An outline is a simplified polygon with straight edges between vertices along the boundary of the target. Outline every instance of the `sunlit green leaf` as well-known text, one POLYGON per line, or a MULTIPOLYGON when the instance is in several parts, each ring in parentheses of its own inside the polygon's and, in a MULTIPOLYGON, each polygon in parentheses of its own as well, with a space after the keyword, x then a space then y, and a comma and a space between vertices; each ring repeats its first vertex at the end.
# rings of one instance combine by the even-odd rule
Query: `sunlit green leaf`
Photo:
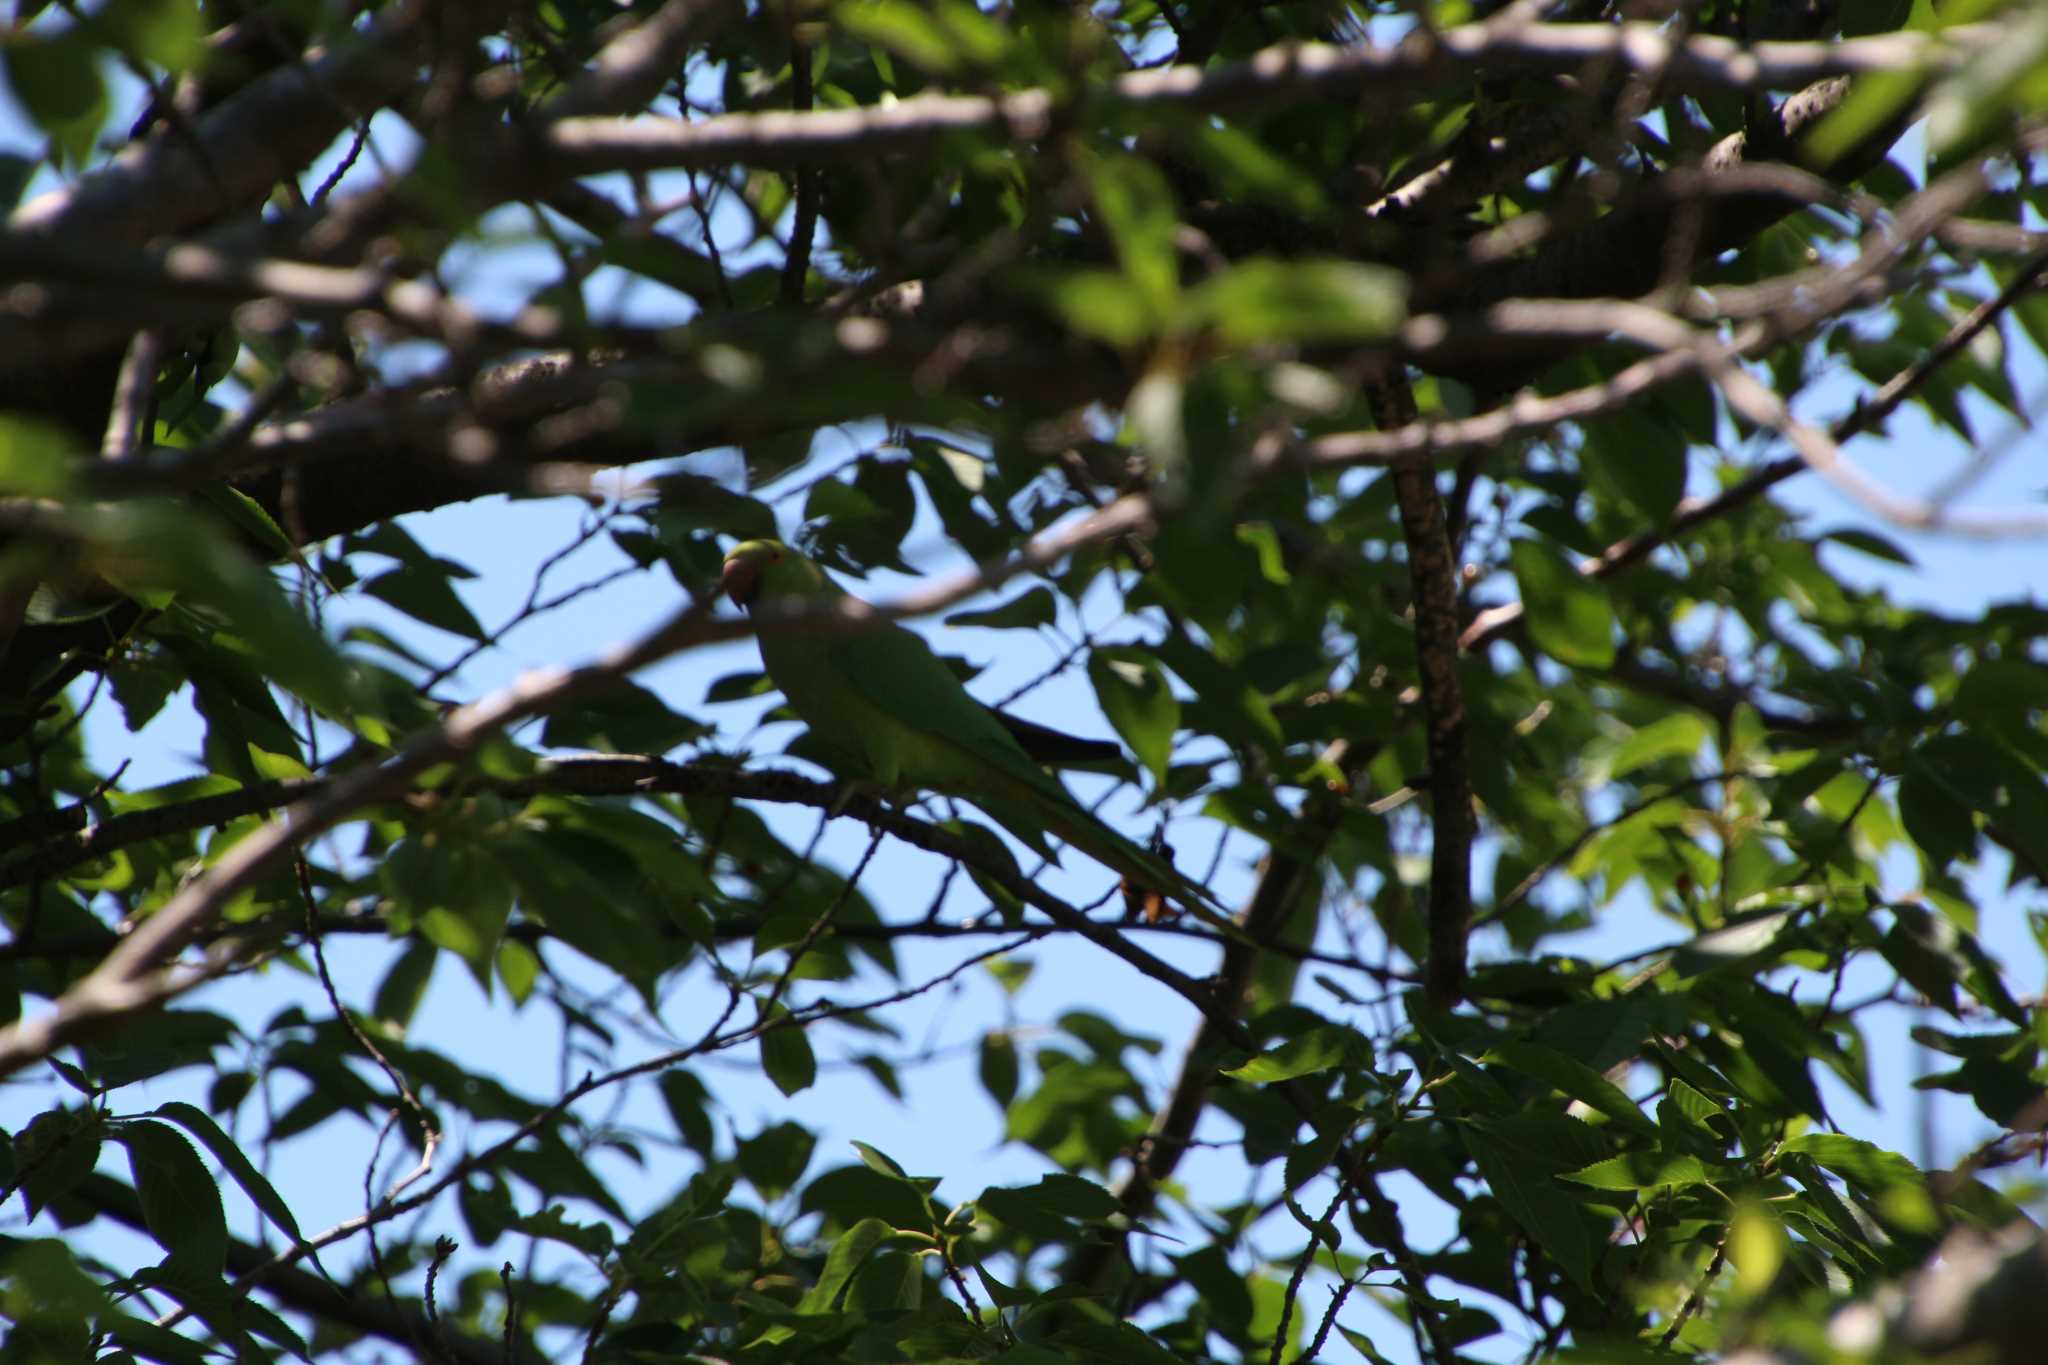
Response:
POLYGON ((1181 708, 1158 660, 1144 651, 1132 649, 1098 649, 1089 656, 1088 673, 1104 712, 1121 737, 1152 774, 1155 783, 1164 783, 1175 736, 1181 723, 1181 708))
POLYGON ((1544 651, 1568 666, 1599 669, 1608 666, 1615 656, 1615 618, 1603 586, 1583 576, 1551 550, 1535 541, 1517 540, 1511 546, 1511 559, 1530 633, 1544 651))
POLYGON ((1365 341, 1387 336, 1405 316, 1406 282, 1400 274, 1384 268, 1341 261, 1286 261, 1259 258, 1240 263, 1189 292, 1180 315, 1184 326, 1214 330, 1227 345, 1248 345, 1277 340, 1312 342, 1365 341))

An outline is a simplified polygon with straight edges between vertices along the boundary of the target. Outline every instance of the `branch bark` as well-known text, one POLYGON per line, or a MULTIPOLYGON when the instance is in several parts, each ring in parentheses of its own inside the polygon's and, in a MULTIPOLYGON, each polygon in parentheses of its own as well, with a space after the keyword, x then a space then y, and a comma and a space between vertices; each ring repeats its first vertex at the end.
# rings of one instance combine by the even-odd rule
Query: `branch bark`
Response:
MULTIPOLYGON (((1672 93, 1794 90, 1831 77, 1914 70, 1940 75, 2000 37, 1999 25, 1960 26, 1937 36, 1904 32, 1838 42, 1740 44, 1704 35, 1674 40, 1660 24, 1466 25, 1384 47, 1366 43, 1345 47, 1310 44, 1270 48, 1244 60, 1202 68, 1175 66, 1116 77, 1090 97, 1105 110, 1178 108, 1209 112, 1337 98, 1367 92, 1393 94, 1489 75, 1575 75, 1590 66, 1657 76, 1672 93)), ((982 131, 1027 141, 1044 136, 1055 122, 1059 104, 1049 91, 1034 89, 998 96, 924 95, 876 108, 731 114, 695 122, 658 118, 564 120, 549 129, 542 146, 555 174, 582 176, 622 170, 705 168, 738 163, 776 165, 906 154, 952 133, 982 131)))

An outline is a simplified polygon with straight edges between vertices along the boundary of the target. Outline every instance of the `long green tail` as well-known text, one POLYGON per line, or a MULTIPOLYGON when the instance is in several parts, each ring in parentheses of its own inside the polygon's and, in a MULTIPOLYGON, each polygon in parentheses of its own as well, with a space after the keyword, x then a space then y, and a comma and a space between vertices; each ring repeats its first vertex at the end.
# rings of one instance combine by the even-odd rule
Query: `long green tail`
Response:
POLYGON ((1050 832, 1142 888, 1157 892, 1179 903, 1204 922, 1234 938, 1243 939, 1242 931, 1212 894, 1185 877, 1164 858, 1130 841, 1069 798, 1063 801, 1033 789, 1033 806, 1050 832))

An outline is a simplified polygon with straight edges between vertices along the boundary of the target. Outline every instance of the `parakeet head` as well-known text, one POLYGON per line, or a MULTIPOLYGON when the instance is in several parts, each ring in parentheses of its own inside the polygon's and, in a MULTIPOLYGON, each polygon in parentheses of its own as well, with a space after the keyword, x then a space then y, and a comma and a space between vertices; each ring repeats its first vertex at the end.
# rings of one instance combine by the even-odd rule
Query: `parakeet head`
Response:
POLYGON ((830 584, 817 565, 782 542, 770 539, 758 539, 740 543, 725 556, 723 567, 723 585, 730 599, 741 608, 749 608, 764 594, 771 596, 814 596, 830 584))

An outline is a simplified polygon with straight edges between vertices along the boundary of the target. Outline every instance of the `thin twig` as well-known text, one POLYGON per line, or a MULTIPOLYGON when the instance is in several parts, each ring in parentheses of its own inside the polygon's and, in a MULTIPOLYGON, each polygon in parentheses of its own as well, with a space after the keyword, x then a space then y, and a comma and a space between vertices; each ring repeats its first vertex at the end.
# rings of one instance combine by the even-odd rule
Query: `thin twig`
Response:
MULTIPOLYGON (((1350 1192, 1348 1180, 1339 1178, 1338 1187, 1317 1226, 1309 1228, 1309 1243, 1295 1264, 1283 1294, 1282 1310, 1273 1337, 1268 1356, 1268 1365, 1280 1365, 1295 1304, 1309 1268, 1313 1263, 1317 1248, 1322 1244, 1320 1227, 1330 1225, 1350 1192)), ((1289 1209, 1295 1207, 1290 1200, 1289 1209)))
MULTIPOLYGON (((803 166, 795 170, 795 210, 790 239, 780 283, 780 301, 787 308, 803 304, 818 220, 819 174, 815 167, 803 166)), ((792 89, 792 109, 807 112, 813 105, 812 53, 809 45, 796 33, 793 23, 790 27, 792 89)))

